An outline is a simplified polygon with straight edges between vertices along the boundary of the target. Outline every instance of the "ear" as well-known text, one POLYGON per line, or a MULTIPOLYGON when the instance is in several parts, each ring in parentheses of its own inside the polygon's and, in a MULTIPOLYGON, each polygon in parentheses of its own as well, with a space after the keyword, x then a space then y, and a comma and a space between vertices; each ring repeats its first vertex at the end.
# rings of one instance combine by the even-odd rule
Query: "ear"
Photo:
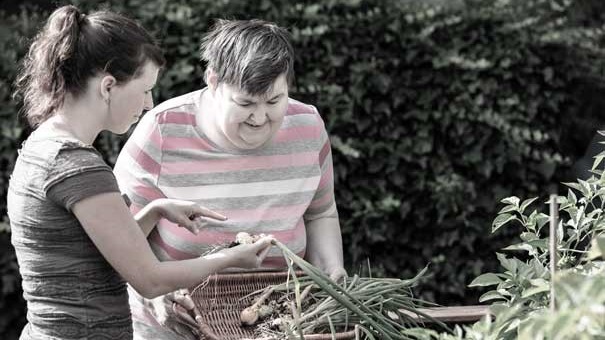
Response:
POLYGON ((211 92, 213 93, 217 90, 218 86, 218 76, 213 70, 209 69, 206 72, 206 79, 207 85, 211 92))
POLYGON ((107 102, 110 98, 112 89, 117 85, 117 81, 113 76, 109 75, 106 75, 101 78, 100 86, 100 90, 102 98, 107 102))

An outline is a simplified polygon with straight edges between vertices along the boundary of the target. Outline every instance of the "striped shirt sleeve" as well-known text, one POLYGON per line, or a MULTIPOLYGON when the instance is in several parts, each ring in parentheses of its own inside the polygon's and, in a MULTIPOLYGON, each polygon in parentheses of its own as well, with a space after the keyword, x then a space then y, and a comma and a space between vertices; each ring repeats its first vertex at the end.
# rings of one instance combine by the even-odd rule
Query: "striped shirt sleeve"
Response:
POLYGON ((318 155, 321 174, 321 178, 314 196, 304 216, 305 221, 309 221, 324 218, 338 218, 337 209, 334 194, 334 187, 333 168, 331 146, 327 131, 324 123, 315 107, 313 107, 320 128, 319 143, 319 151, 318 155))
POLYGON ((122 194, 127 195, 131 202, 130 210, 135 213, 155 199, 166 197, 158 186, 158 179, 161 171, 162 149, 162 139, 161 128, 156 119, 156 115, 152 111, 145 115, 124 146, 115 164, 114 171, 122 194))

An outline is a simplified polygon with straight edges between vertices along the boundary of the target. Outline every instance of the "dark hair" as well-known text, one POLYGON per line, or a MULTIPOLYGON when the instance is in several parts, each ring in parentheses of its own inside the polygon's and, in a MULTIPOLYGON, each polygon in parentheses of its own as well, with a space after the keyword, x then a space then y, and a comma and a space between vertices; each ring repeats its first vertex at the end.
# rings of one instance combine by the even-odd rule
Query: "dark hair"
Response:
POLYGON ((286 30, 270 22, 259 20, 227 20, 219 19, 208 33, 203 37, 200 52, 201 59, 207 62, 205 78, 210 70, 217 74, 218 83, 226 83, 237 87, 252 95, 259 95, 268 92, 275 79, 285 72, 288 84, 292 83, 294 76, 293 66, 294 62, 294 56, 289 34, 286 30))
POLYGON ((23 110, 30 124, 35 127, 49 118, 63 103, 67 92, 76 97, 86 89, 87 81, 98 73, 105 72, 114 76, 119 84, 140 76, 143 67, 149 60, 161 68, 165 63, 163 53, 149 33, 135 21, 119 14, 107 11, 99 11, 85 16, 77 7, 69 5, 58 8, 52 13, 43 29, 38 33, 22 63, 20 72, 16 81, 15 97, 22 97, 24 105, 23 110))

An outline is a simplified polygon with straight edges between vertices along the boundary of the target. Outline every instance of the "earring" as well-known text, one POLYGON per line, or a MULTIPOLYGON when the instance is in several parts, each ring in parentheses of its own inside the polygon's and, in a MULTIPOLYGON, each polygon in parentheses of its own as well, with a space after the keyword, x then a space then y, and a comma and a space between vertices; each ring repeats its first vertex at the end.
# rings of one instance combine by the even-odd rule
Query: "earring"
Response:
POLYGON ((108 96, 105 100, 105 101, 107 105, 107 114, 109 115, 111 112, 111 98, 109 97, 108 96))

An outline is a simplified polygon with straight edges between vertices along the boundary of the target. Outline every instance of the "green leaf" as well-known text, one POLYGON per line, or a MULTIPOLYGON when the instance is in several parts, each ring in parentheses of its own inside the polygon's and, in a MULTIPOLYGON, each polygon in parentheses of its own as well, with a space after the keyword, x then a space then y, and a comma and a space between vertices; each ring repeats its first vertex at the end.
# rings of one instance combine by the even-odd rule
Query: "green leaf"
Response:
POLYGON ((519 211, 518 207, 517 207, 513 205, 507 205, 498 212, 498 214, 502 214, 511 212, 515 211, 519 211))
POLYGON ((595 159, 592 166, 591 170, 596 170, 597 168, 605 157, 605 155, 602 154, 605 152, 602 152, 602 153, 598 155, 593 157, 595 159))
MULTIPOLYGON (((581 184, 574 182, 566 182, 568 183, 563 183, 563 184, 572 188, 580 192, 584 191, 583 190, 583 188, 581 184)), ((568 194, 569 196, 569 193, 568 194)), ((575 198, 575 195, 574 196, 575 198)))
POLYGON ((590 184, 586 181, 579 179, 578 178, 578 183, 580 183, 581 190, 582 194, 586 197, 590 196, 591 190, 592 192, 590 184))
POLYGON ((519 209, 520 212, 523 213, 527 207, 537 199, 537 197, 534 198, 528 199, 527 199, 523 201, 519 209))
POLYGON ((507 259, 504 255, 500 253, 496 253, 496 255, 500 263, 504 268, 512 273, 516 273, 518 268, 518 264, 523 262, 515 258, 507 259))
POLYGON ((492 233, 494 232, 504 225, 512 220, 516 219, 514 215, 508 214, 501 214, 496 217, 492 224, 492 233))
POLYGON ((510 196, 510 197, 505 198, 501 200, 502 203, 517 206, 515 207, 519 207, 519 204, 520 200, 518 197, 514 196, 510 196))
POLYGON ((535 249, 530 245, 527 243, 524 242, 520 243, 508 246, 502 249, 502 250, 511 251, 529 251, 527 252, 535 251, 535 249))
POLYGON ((522 232, 520 236, 521 240, 526 241, 526 242, 538 239, 537 235, 535 233, 531 232, 522 232))
POLYGON ((605 257, 605 234, 600 234, 593 239, 587 256, 589 260, 594 260, 596 259, 605 257))
POLYGON ((506 332, 511 331, 516 329, 519 327, 520 323, 521 322, 519 318, 513 318, 508 324, 505 330, 503 331, 506 332))
POLYGON ((479 286, 480 287, 487 286, 496 285, 502 282, 502 279, 495 274, 493 273, 486 273, 479 276, 472 281, 469 285, 469 287, 475 287, 479 286))
POLYGON ((536 221, 537 229, 540 230, 545 224, 549 222, 550 217, 547 215, 543 213, 541 213, 536 216, 536 221))
POLYGON ((500 300, 505 299, 501 294, 496 291, 490 291, 481 295, 479 299, 479 302, 483 302, 500 299, 500 300))
POLYGON ((535 287, 530 287, 524 290, 523 293, 522 295, 521 293, 521 297, 525 299, 531 296, 542 293, 547 292, 551 289, 550 288, 549 286, 539 286, 535 287))
POLYGON ((605 234, 601 234, 596 237, 596 242, 600 251, 601 251, 601 254, 605 254, 605 234))
POLYGON ((547 249, 548 247, 548 238, 545 238, 541 239, 537 239, 529 241, 528 240, 528 244, 532 246, 532 247, 536 247, 542 249, 547 249))
POLYGON ((549 287, 550 285, 550 283, 544 279, 542 278, 535 278, 537 279, 533 279, 529 280, 529 282, 532 286, 537 287, 549 287))

